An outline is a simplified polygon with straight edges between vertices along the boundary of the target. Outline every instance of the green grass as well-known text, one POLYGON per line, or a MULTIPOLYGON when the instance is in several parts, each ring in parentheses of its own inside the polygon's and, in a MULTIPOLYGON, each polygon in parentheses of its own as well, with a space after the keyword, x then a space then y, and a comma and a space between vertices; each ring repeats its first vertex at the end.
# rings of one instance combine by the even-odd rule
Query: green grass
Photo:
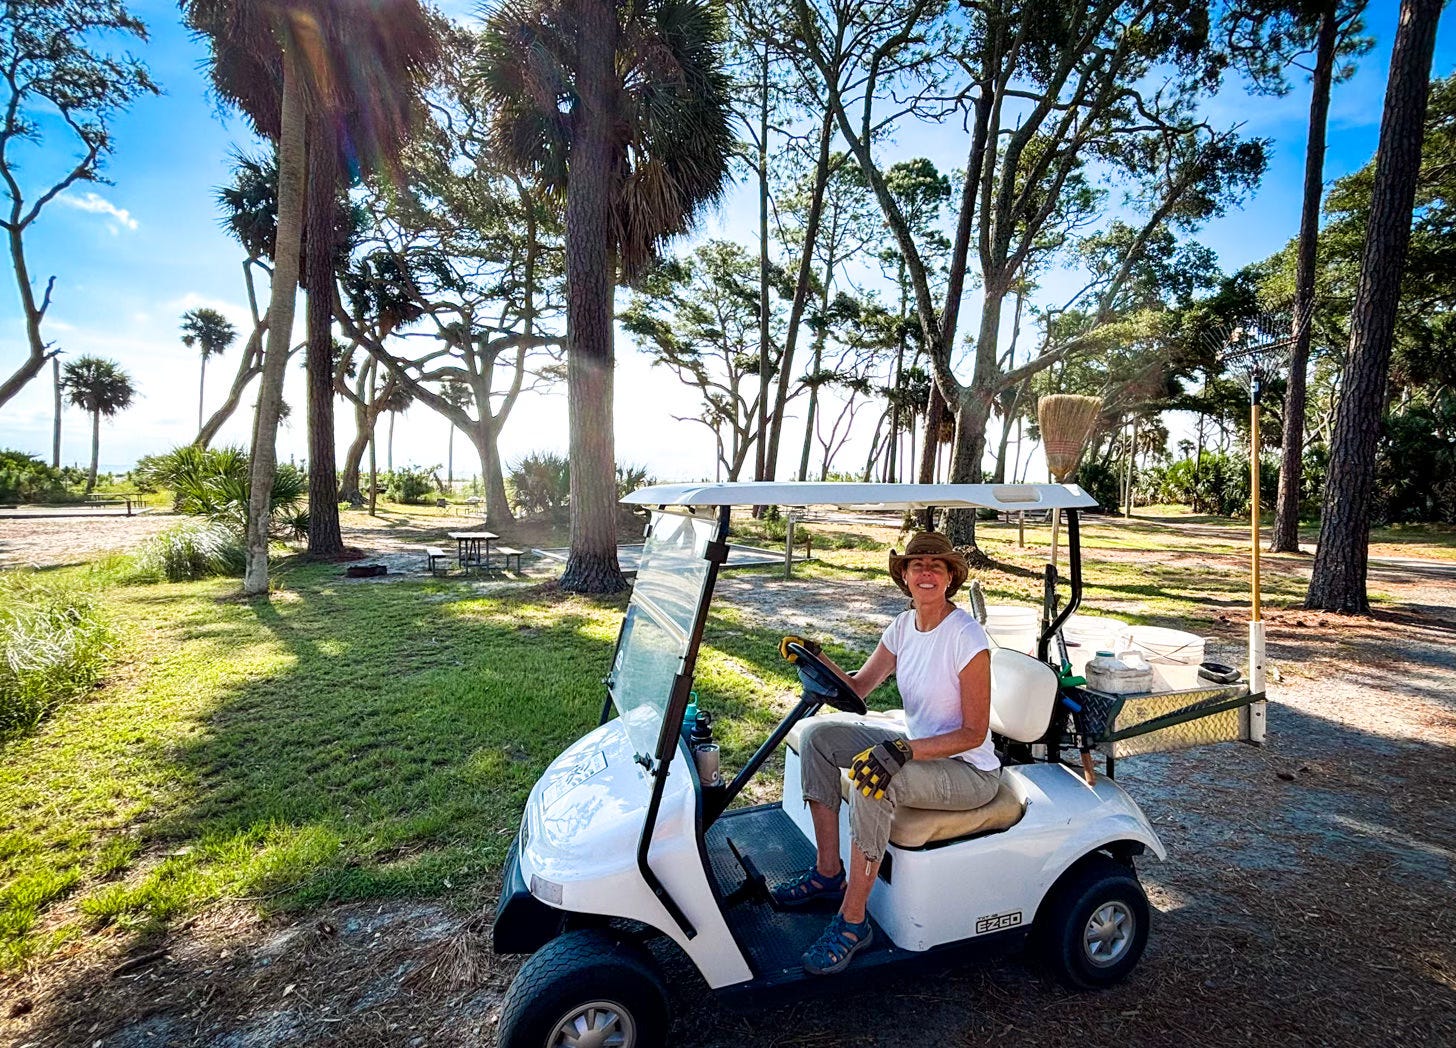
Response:
POLYGON ((0 959, 10 966, 67 938, 110 923, 145 931, 213 900, 244 898, 287 909, 358 897, 439 892, 496 868, 508 847, 526 793, 548 760, 595 720, 622 602, 551 601, 534 592, 511 598, 468 598, 452 583, 345 585, 334 567, 294 570, 271 605, 230 599, 235 581, 115 588, 107 601, 127 642, 122 674, 92 701, 66 708, 34 736, 11 741, 0 754, 0 959))

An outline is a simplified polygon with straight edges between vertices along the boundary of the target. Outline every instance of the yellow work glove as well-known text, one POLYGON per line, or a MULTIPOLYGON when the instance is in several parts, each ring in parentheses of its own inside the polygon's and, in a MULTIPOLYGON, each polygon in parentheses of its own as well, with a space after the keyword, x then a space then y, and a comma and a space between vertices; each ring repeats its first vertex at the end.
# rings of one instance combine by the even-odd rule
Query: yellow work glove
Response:
POLYGON ((789 647, 791 643, 800 645, 813 654, 818 655, 823 649, 817 642, 794 635, 788 635, 781 640, 779 650, 782 658, 794 665, 798 659, 798 655, 792 652, 789 647))
POLYGON ((849 771, 852 785, 866 797, 877 800, 882 798, 891 779, 914 756, 909 742, 903 738, 895 738, 864 750, 854 758, 849 771))

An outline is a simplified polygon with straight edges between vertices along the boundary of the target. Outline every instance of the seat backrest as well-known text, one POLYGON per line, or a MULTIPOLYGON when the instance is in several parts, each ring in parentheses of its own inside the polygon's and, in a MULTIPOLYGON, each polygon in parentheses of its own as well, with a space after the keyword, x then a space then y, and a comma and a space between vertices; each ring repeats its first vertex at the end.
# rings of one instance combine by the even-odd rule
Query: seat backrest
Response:
POLYGON ((1058 693, 1058 675, 1049 665, 1027 654, 1006 648, 993 648, 991 652, 991 700, 990 723, 992 731, 1019 742, 1030 743, 1040 739, 1049 728, 1058 693))

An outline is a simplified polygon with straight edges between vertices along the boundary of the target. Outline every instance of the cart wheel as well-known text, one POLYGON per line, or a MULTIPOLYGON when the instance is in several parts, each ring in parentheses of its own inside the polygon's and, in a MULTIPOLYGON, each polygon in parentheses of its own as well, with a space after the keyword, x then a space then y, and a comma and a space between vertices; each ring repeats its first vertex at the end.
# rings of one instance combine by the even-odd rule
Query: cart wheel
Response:
POLYGON ((1043 959, 1057 978, 1073 988, 1085 990, 1107 988, 1124 979, 1135 967, 1145 947, 1149 928, 1149 905, 1134 871, 1111 859, 1098 856, 1083 863, 1065 882, 1057 886, 1048 906, 1042 941, 1043 959))
POLYGON ((570 931, 554 939, 529 958, 512 983, 504 999, 498 1030, 498 1048, 567 1048, 571 1046, 600 1046, 604 1048, 661 1048, 666 1042, 670 1014, 665 986, 650 955, 639 945, 615 939, 601 930, 570 931))

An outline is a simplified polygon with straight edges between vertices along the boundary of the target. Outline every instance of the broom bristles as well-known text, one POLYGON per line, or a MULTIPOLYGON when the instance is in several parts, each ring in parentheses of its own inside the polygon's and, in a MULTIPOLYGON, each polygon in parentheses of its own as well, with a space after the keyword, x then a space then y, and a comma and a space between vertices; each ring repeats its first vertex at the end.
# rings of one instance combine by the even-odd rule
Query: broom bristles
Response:
POLYGON ((1063 482, 1075 473, 1103 403, 1100 397, 1064 394, 1042 396, 1038 403, 1038 420, 1049 470, 1057 482, 1063 482))

